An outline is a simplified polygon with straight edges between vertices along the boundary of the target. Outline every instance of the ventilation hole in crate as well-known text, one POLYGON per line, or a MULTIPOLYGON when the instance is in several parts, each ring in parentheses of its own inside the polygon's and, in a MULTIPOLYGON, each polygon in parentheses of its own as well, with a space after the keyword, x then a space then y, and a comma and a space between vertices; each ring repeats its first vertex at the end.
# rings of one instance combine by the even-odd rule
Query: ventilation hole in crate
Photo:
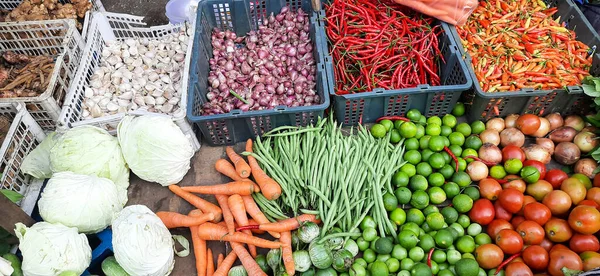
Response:
POLYGON ((511 98, 498 98, 496 99, 490 99, 484 110, 481 115, 481 117, 484 121, 498 116, 503 116, 508 115, 503 112, 505 106, 509 103, 511 98))
POLYGON ((257 29, 258 25, 262 24, 264 19, 266 19, 267 15, 266 2, 264 1, 253 1, 255 2, 250 2, 251 20, 253 20, 254 25, 252 29, 257 29))
POLYGON ((531 102, 526 108, 525 113, 529 113, 539 115, 544 115, 552 105, 552 103, 554 99, 558 94, 557 92, 552 92, 548 94, 543 96, 534 97, 531 102))
POLYGON ((222 120, 215 120, 217 121, 206 122, 204 123, 208 130, 210 137, 208 137, 213 143, 219 145, 228 144, 232 142, 228 129, 227 124, 222 120))
POLYGON ((344 118, 345 118, 344 124, 349 124, 354 125, 360 123, 364 108, 364 99, 359 99, 361 100, 347 100, 346 103, 345 114, 344 118))
MULTIPOLYGON (((301 8, 302 4, 302 1, 300 0, 291 0, 293 1, 289 1, 287 4, 290 6, 291 10, 295 10, 294 11, 300 8, 301 8)), ((305 12, 307 12, 306 10, 305 12)))
POLYGON ((464 73, 461 69, 461 68, 459 61, 455 62, 453 67, 449 74, 448 73, 447 79, 443 80, 444 85, 460 85, 468 83, 466 78, 465 71, 464 73))
POLYGON ((256 116, 258 117, 254 117, 250 118, 251 125, 252 127, 253 135, 257 137, 271 130, 272 128, 271 121, 271 117, 267 116, 256 116))
POLYGON ((429 110, 428 108, 426 116, 437 116, 446 114, 449 108, 454 96, 454 93, 451 92, 447 93, 441 92, 443 93, 435 93, 432 99, 432 101, 429 105, 429 110))
POLYGON ((297 126, 304 126, 315 123, 315 114, 311 112, 301 112, 303 113, 299 113, 295 114, 295 122, 297 126))
POLYGON ((213 4, 213 13, 215 18, 216 24, 220 29, 231 29, 233 28, 230 8, 228 3, 222 3, 218 4, 213 4))
POLYGON ((385 116, 402 115, 405 113, 408 106, 409 99, 410 95, 399 95, 397 96, 392 96, 389 98, 387 107, 385 112, 385 116))

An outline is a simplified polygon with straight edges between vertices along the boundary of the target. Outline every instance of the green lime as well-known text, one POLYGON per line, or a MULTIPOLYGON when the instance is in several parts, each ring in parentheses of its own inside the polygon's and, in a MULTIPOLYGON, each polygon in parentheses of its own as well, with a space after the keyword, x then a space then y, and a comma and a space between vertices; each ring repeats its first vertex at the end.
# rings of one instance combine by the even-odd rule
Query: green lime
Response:
POLYGON ((443 126, 442 124, 441 129, 440 135, 443 136, 447 137, 448 136, 452 133, 452 128, 448 126, 444 125, 443 126))
POLYGON ((447 229, 442 229, 438 231, 437 232, 434 238, 436 243, 437 247, 444 249, 448 248, 449 246, 453 244, 453 236, 451 232, 447 229))
POLYGON ((360 229, 364 231, 365 229, 369 228, 373 228, 377 227, 377 223, 375 222, 374 218, 369 215, 366 215, 363 219, 360 224, 360 229))
POLYGON ((426 123, 426 119, 428 119, 424 116, 421 116, 418 121, 420 124, 425 125, 426 123))
POLYGON ((398 235, 398 239, 400 246, 401 246, 406 249, 409 250, 415 247, 419 241, 418 236, 413 232, 409 230, 402 230, 398 235))
POLYGON ((464 228, 459 224, 455 222, 455 223, 450 224, 448 228, 452 230, 454 230, 454 232, 456 235, 456 237, 460 237, 464 236, 465 232, 464 228))
POLYGON ((463 146, 463 145, 465 142, 465 136, 460 132, 452 132, 448 137, 449 140, 451 145, 463 146))
POLYGON ((444 126, 449 126, 447 127, 453 128, 457 125, 457 121, 456 117, 450 114, 447 114, 443 116, 442 121, 444 126))
POLYGON ((433 171, 431 166, 430 164, 425 162, 420 162, 422 163, 417 164, 416 169, 417 175, 428 177, 432 172, 433 171))
POLYGON ((407 186, 409 182, 409 178, 408 174, 402 171, 397 171, 392 178, 392 184, 397 187, 403 187, 407 186))
POLYGON ((385 261, 385 263, 388 268, 390 273, 394 273, 400 270, 400 261, 397 259, 393 258, 389 258, 389 259, 385 261))
POLYGON ((446 254, 444 251, 437 249, 438 250, 434 250, 433 254, 431 259, 436 262, 441 264, 442 263, 446 262, 446 254))
POLYGON ((573 178, 579 179, 578 180, 583 183, 587 190, 592 188, 592 183, 590 179, 585 175, 581 173, 576 173, 571 176, 573 178))
POLYGON ((432 248, 435 247, 435 242, 434 238, 430 235, 428 234, 424 234, 419 237, 420 239, 418 246, 423 249, 423 250, 428 251, 432 248))
POLYGON ((474 276, 478 275, 479 273, 479 266, 476 260, 469 258, 465 258, 458 260, 455 265, 455 268, 457 275, 474 276))
POLYGON ((497 179, 502 179, 508 174, 502 165, 495 165, 490 168, 489 174, 492 178, 497 179))
POLYGON ((421 117, 422 116, 420 111, 417 109, 411 109, 407 112, 406 117, 409 119, 413 121, 419 121, 419 120, 421 117))
POLYGON ((440 153, 444 159, 445 162, 445 166, 447 164, 450 164, 451 161, 453 161, 451 157, 451 155, 444 151, 440 153))
POLYGON ((460 171, 454 174, 452 178, 452 182, 454 182, 460 186, 458 187, 466 187, 470 185, 471 183, 471 179, 469 175, 466 172, 460 171))
POLYGON ((373 250, 369 248, 363 252, 363 258, 367 263, 371 263, 375 261, 376 257, 376 252, 373 250))
POLYGON ((472 223, 467 227, 467 231, 468 235, 472 236, 476 236, 477 234, 481 233, 482 229, 482 227, 480 224, 476 223, 472 223))
POLYGON ((391 256, 399 260, 406 258, 408 253, 407 250, 400 245, 399 244, 395 244, 392 251, 391 256))
POLYGON ((476 235, 474 239, 476 243, 476 244, 481 245, 488 244, 492 243, 492 240, 490 236, 486 233, 480 233, 476 235))
POLYGON ((360 251, 364 251, 368 248, 369 248, 370 243, 367 240, 366 242, 362 236, 358 238, 356 242, 358 246, 360 251))
MULTIPOLYGON (((408 258, 406 258, 401 260, 401 269, 404 270, 409 270, 413 267, 415 263, 412 259, 408 258)), ((411 275, 410 273, 407 275, 411 275)), ((399 274, 400 276, 400 273, 399 274)))
POLYGON ((431 136, 431 138, 429 140, 429 146, 428 144, 429 149, 435 152, 439 152, 442 151, 445 145, 445 139, 448 139, 443 136, 431 136))
MULTIPOLYGON (((420 223, 418 224, 409 220, 403 225, 402 226, 400 230, 406 230, 410 231, 414 233, 418 236, 419 235, 421 230, 419 226, 419 225, 423 223, 424 219, 423 215, 424 214, 420 213, 421 217, 420 223)), ((412 209, 407 212, 411 214, 411 210, 414 210, 418 212, 422 212, 420 210, 416 209, 412 209)))
POLYGON ((434 230, 438 230, 442 229, 445 223, 445 221, 443 215, 440 213, 432 213, 428 215, 427 214, 426 221, 430 227, 434 230))
POLYGON ((421 150, 428 149, 429 147, 429 142, 431 138, 431 136, 427 135, 425 135, 420 138, 419 137, 419 142, 420 148, 421 150))
POLYGON ((382 124, 375 124, 371 127, 370 131, 374 138, 382 138, 386 136, 387 130, 382 124))
MULTIPOLYGON (((457 157, 458 163, 458 171, 465 171, 467 164, 467 163, 463 158, 459 157, 457 157)), ((455 162, 452 162, 451 164, 456 171, 456 166, 455 162)))
POLYGON ((457 183, 451 182, 446 182, 442 187, 446 194, 447 198, 453 199, 451 198, 453 198, 460 193, 460 188, 457 183))
POLYGON ((395 144, 399 143, 402 139, 402 136, 401 136, 399 131, 395 129, 392 129, 391 131, 390 138, 390 142, 394 144, 395 144))
POLYGON ((463 150, 461 146, 455 145, 451 145, 448 147, 451 151, 456 157, 461 156, 463 150))
POLYGON ((507 174, 518 174, 521 170, 523 168, 523 164, 521 160, 519 159, 508 159, 504 164, 504 168, 507 174))
MULTIPOLYGON (((445 179, 450 179, 454 173, 454 170, 451 165, 447 164, 437 171, 442 175, 442 177, 445 179)), ((431 184, 431 180, 430 183, 433 187, 434 186, 436 185, 431 184)))
POLYGON ((389 254, 392 252, 393 246, 393 240, 390 238, 384 237, 378 239, 375 244, 375 251, 379 254, 389 254))
POLYGON ((404 157, 403 155, 404 160, 411 164, 416 165, 421 162, 421 154, 416 150, 410 150, 406 152, 405 151, 404 157))
POLYGON ((439 208, 437 206, 433 205, 429 205, 429 206, 422 210, 424 215, 427 216, 432 213, 439 213, 439 208))
POLYGON ((438 263, 438 268, 441 270, 439 271, 443 270, 447 270, 449 268, 449 264, 446 262, 442 263, 438 263))
POLYGON ((427 135, 436 136, 440 135, 441 131, 441 126, 436 124, 428 124, 425 128, 425 134, 427 135))
POLYGON ((370 242, 370 244, 369 248, 375 251, 376 251, 376 249, 375 245, 378 239, 379 241, 380 237, 376 237, 375 239, 370 242))
POLYGON ((413 193, 410 203, 414 208, 420 209, 424 209, 429 203, 429 197, 427 193, 422 190, 418 190, 413 193))
POLYGON ((465 113, 465 105, 461 102, 457 102, 455 106, 454 106, 452 110, 452 114, 457 117, 463 116, 465 113))
POLYGON ((456 131, 461 133, 466 137, 470 135, 472 131, 470 125, 467 123, 461 123, 456 126, 456 131))
POLYGON ((473 205, 473 199, 471 199, 468 195, 462 194, 458 194, 460 195, 455 196, 452 201, 453 207, 460 213, 466 213, 472 209, 473 205))
POLYGON ((463 158, 469 163, 474 161, 474 159, 470 158, 466 158, 467 156, 471 156, 478 157, 478 153, 477 151, 473 149, 467 148, 468 149, 464 149, 461 155, 462 159, 463 158))
POLYGON ((417 130, 416 134, 414 138, 419 139, 425 135, 425 129, 423 125, 419 124, 417 126, 417 130))
POLYGON ((394 128, 398 130, 400 130, 401 125, 406 121, 401 120, 397 120, 395 121, 394 122, 394 128))
POLYGON ((440 117, 436 116, 432 116, 428 118, 427 119, 426 123, 429 125, 434 124, 440 126, 442 125, 442 119, 440 117))
POLYGON ((474 135, 472 136, 468 136, 465 140, 465 144, 463 145, 467 148, 473 149, 475 150, 479 150, 479 149, 482 145, 483 144, 480 138, 474 135))
POLYGON ((490 276, 505 276, 505 272, 504 270, 500 270, 497 274, 496 272, 496 268, 494 268, 489 270, 487 275, 490 276))
POLYGON ((450 146, 450 139, 449 141, 448 137, 443 136, 439 136, 444 140, 444 144, 446 147, 450 146))
POLYGON ((421 226, 421 228, 425 233, 429 233, 429 232, 433 231, 430 227, 425 221, 421 226))
POLYGON ((451 265, 457 264, 455 263, 462 258, 462 254, 457 250, 453 249, 449 249, 446 253, 447 262, 451 265))
POLYGON ((362 233, 362 236, 365 241, 369 242, 374 241, 377 237, 377 231, 376 229, 372 227, 367 227, 369 228, 364 229, 362 233))
POLYGON ((441 153, 435 152, 437 153, 433 153, 428 160, 428 162, 432 168, 437 169, 441 169, 445 164, 446 166, 446 162, 443 155, 441 153))
POLYGON ((426 264, 422 263, 417 263, 412 267, 411 271, 411 275, 416 276, 429 276, 433 275, 431 268, 426 264))
POLYGON ((451 270, 447 269, 442 269, 438 272, 437 276, 455 276, 455 275, 451 270))
MULTIPOLYGON (((351 267, 349 273, 350 276, 365 276, 367 275, 366 266, 362 266, 359 264, 358 264, 355 262, 351 267)), ((306 274, 304 275, 308 275, 310 274, 306 274)), ((310 275, 312 275, 311 273, 310 275)))
POLYGON ((384 262, 380 261, 375 261, 370 269, 371 276, 388 276, 389 272, 387 265, 384 262))
POLYGON ((428 162, 431 155, 433 155, 434 152, 429 149, 424 149, 420 151, 422 152, 421 153, 422 161, 424 162, 428 162))
POLYGON ((458 223, 464 228, 466 228, 471 224, 470 219, 467 214, 460 214, 458 220, 457 218, 457 223, 458 223))
POLYGON ((419 141, 418 139, 413 137, 413 138, 406 139, 404 142, 405 149, 408 150, 418 150, 419 148, 419 141))
POLYGON ((390 220, 396 224, 397 225, 402 225, 405 221, 406 223, 406 213, 403 209, 399 208, 397 208, 391 212, 389 216, 390 220))
POLYGON ((378 123, 384 126, 386 130, 387 131, 391 130, 394 126, 394 124, 391 120, 386 119, 382 120, 378 123))
MULTIPOLYGON (((417 226, 422 225, 425 220, 424 214, 423 213, 420 209, 412 208, 408 210, 407 215, 406 221, 415 223, 417 226)), ((419 234, 419 230, 415 229, 412 229, 417 231, 416 234, 419 234)))
POLYGON ((425 257, 425 253, 423 249, 419 247, 414 247, 409 250, 408 254, 411 259, 416 262, 420 262, 425 257))
POLYGON ((441 211, 442 216, 443 215, 447 224, 451 224, 455 222, 458 218, 458 213, 453 207, 449 206, 446 207, 444 207, 441 211))
POLYGON ((394 195, 395 195, 397 199, 399 204, 407 204, 409 203, 412 196, 412 192, 406 187, 399 187, 394 191, 394 195))
POLYGON ((405 173, 409 178, 415 175, 416 175, 416 168, 414 165, 407 163, 408 164, 404 164, 400 169, 400 171, 405 173))
POLYGON ((428 191, 429 196, 430 198, 430 202, 433 204, 442 204, 447 198, 446 194, 442 188, 440 187, 431 187, 428 191))
POLYGON ((428 179, 429 186, 440 187, 444 184, 445 180, 445 178, 443 174, 439 172, 435 172, 435 173, 430 174, 427 179, 428 179))
POLYGON ((537 182, 540 178, 540 173, 538 169, 532 166, 525 166, 521 171, 520 175, 524 181, 531 184, 537 182))
MULTIPOLYGON (((463 193, 467 195, 472 199, 475 201, 476 200, 480 198, 480 194, 479 189, 473 186, 468 186, 470 187, 466 187, 463 191, 463 193)), ((385 197, 384 198, 385 200, 385 197)))
POLYGON ((463 260, 464 258, 475 259, 474 255, 470 253, 463 253, 462 256, 463 260))
POLYGON ((457 250, 462 253, 470 253, 474 252, 476 245, 473 237, 468 235, 467 235, 460 237, 457 241, 455 245, 457 250))
POLYGON ((402 137, 407 138, 411 138, 415 136, 417 131, 417 128, 415 124, 411 122, 406 122, 400 126, 400 133, 402 137))
POLYGON ((394 210, 398 207, 398 201, 395 195, 388 192, 389 193, 385 193, 382 197, 384 207, 386 210, 386 211, 390 212, 394 210))
POLYGON ((479 134, 483 132, 486 128, 485 124, 481 121, 478 120, 471 123, 471 129, 473 134, 479 134))
MULTIPOLYGON (((412 191, 423 190, 423 191, 427 189, 428 187, 428 182, 425 176, 418 174, 410 178, 409 186, 412 191)), ((417 170, 419 171, 419 166, 417 166, 417 170)))
MULTIPOLYGON (((354 261, 354 263, 359 264, 361 266, 366 267, 368 265, 366 261, 362 258, 356 258, 354 261)), ((361 251, 363 251, 362 249, 361 251)))

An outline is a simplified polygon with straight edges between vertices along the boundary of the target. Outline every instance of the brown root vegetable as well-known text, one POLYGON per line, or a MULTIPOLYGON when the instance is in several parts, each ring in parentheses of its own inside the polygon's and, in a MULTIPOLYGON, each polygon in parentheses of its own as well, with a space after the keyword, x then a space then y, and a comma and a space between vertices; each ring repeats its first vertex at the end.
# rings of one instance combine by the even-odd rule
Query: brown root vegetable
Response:
POLYGON ((487 166, 482 162, 478 161, 473 161, 467 166, 466 171, 468 173, 472 181, 479 181, 486 178, 489 174, 489 170, 487 166))
POLYGON ((577 130, 572 127, 568 126, 564 126, 558 128, 551 132, 548 138, 550 138, 553 142, 557 143, 566 142, 572 142, 577 133, 577 130))
POLYGON ((497 164, 501 163, 502 159, 502 152, 496 145, 489 143, 484 143, 480 148, 478 151, 478 157, 482 160, 487 162, 488 163, 497 164))
POLYGON ((516 122, 519 117, 519 115, 517 114, 509 114, 504 120, 505 124, 505 128, 517 127, 516 126, 516 122))
POLYGON ((555 148, 554 157, 559 164, 567 165, 571 165, 576 163, 580 158, 581 152, 578 147, 574 143, 570 142, 560 142, 555 148))
POLYGON ((577 130, 577 131, 581 131, 585 126, 585 123, 581 116, 575 115, 569 115, 571 116, 567 116, 564 120, 564 126, 569 126, 577 130))
POLYGON ((536 144, 540 146, 548 151, 550 155, 553 155, 555 146, 553 141, 551 139, 547 138, 536 138, 536 144))
POLYGON ((501 140, 500 144, 503 148, 504 147, 508 145, 514 145, 520 147, 522 147, 524 143, 525 139, 525 137, 523 133, 516 128, 505 128, 500 134, 500 140, 501 140))
POLYGON ((576 162, 574 168, 574 172, 576 173, 580 173, 585 175, 589 178, 592 179, 594 178, 596 174, 594 172, 598 166, 597 162, 591 158, 583 158, 576 162))
POLYGON ((523 148, 524 153, 525 151, 526 159, 529 160, 534 160, 547 164, 551 161, 551 155, 546 149, 539 145, 535 144, 531 144, 523 148))
POLYGON ((538 129, 532 136, 537 137, 543 137, 547 135, 549 133, 550 129, 550 125, 549 120, 543 117, 540 117, 540 125, 538 129))
POLYGON ((564 122, 564 121, 560 113, 552 113, 544 117, 549 121, 550 125, 550 129, 551 131, 558 128, 563 126, 564 122))
POLYGON ((596 147, 598 146, 599 142, 597 137, 594 133, 590 132, 584 132, 582 131, 576 135, 573 141, 579 148, 581 152, 586 153, 591 151, 596 147))
POLYGON ((482 143, 489 143, 493 144, 497 146, 500 144, 500 137, 499 132, 498 132, 494 129, 486 129, 486 130, 479 134, 480 140, 481 138, 482 143))
POLYGON ((500 118, 494 118, 486 122, 486 129, 491 129, 495 130, 499 133, 503 130, 505 129, 505 124, 504 119, 500 118))

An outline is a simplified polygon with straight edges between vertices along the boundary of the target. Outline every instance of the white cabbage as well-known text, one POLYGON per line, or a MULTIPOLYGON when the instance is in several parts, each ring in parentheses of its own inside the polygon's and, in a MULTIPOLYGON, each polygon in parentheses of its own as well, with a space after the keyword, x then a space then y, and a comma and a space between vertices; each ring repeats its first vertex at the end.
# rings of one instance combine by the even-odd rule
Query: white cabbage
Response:
POLYGON ((175 125, 171 119, 164 116, 146 115, 137 117, 131 116, 126 116, 120 123, 117 130, 117 136, 123 151, 123 155, 127 163, 133 172, 142 179, 152 182, 156 182, 164 186, 166 186, 177 183, 182 180, 190 167, 190 160, 194 154, 192 146, 179 127, 175 125))
POLYGON ((80 233, 96 233, 104 229, 110 225, 116 214, 122 210, 124 204, 120 202, 119 197, 121 188, 117 186, 109 179, 92 176, 76 174, 71 172, 60 172, 54 174, 45 188, 38 203, 40 215, 46 222, 55 223, 60 223, 66 226, 72 227, 76 227, 80 233))
POLYGON ((76 272, 79 276, 90 264, 92 251, 88 243, 87 237, 83 234, 78 234, 77 229, 64 226, 60 224, 53 224, 45 222, 39 222, 28 228, 20 222, 16 224, 15 232, 20 243, 19 248, 23 256, 22 269, 25 276, 55 276, 68 271, 76 272))
POLYGON ((123 156, 117 139, 104 130, 100 128, 92 126, 80 126, 71 129, 62 134, 54 146, 50 151, 50 161, 53 172, 71 171, 77 174, 90 175, 111 179, 116 185, 122 188, 120 196, 121 201, 124 205, 127 200, 127 195, 126 190, 129 185, 129 170, 123 156))
POLYGON ((133 205, 124 208, 113 222, 112 226, 113 236, 113 249, 116 260, 128 274, 142 276, 164 276, 170 274, 174 266, 174 254, 173 249, 174 243, 171 235, 169 231, 158 217, 149 209, 143 205, 133 205))
POLYGON ((22 172, 30 175, 36 178, 41 179, 50 178, 52 175, 52 170, 50 164, 50 151, 55 144, 60 136, 55 132, 51 132, 53 133, 48 134, 44 140, 24 158, 20 168, 22 172))

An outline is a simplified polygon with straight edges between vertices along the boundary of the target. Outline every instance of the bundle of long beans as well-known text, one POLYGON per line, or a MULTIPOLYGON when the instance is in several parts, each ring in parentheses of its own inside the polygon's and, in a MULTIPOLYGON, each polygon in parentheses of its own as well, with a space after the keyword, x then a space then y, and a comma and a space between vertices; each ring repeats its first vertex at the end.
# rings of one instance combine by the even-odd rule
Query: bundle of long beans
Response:
POLYGON ((395 145, 390 144, 389 136, 384 139, 376 139, 365 129, 361 127, 356 131, 352 128, 346 136, 342 127, 330 118, 321 120, 315 126, 299 127, 280 127, 263 136, 264 140, 258 138, 254 146, 253 155, 268 174, 282 186, 282 195, 275 204, 257 196, 257 202, 266 215, 276 218, 283 216, 287 212, 298 212, 317 214, 323 222, 322 237, 335 225, 348 234, 356 229, 366 215, 371 215, 377 221, 381 235, 391 234, 395 235, 394 225, 389 221, 381 196, 387 192, 393 193, 390 177, 405 163, 402 159, 404 148, 402 142, 395 145))

